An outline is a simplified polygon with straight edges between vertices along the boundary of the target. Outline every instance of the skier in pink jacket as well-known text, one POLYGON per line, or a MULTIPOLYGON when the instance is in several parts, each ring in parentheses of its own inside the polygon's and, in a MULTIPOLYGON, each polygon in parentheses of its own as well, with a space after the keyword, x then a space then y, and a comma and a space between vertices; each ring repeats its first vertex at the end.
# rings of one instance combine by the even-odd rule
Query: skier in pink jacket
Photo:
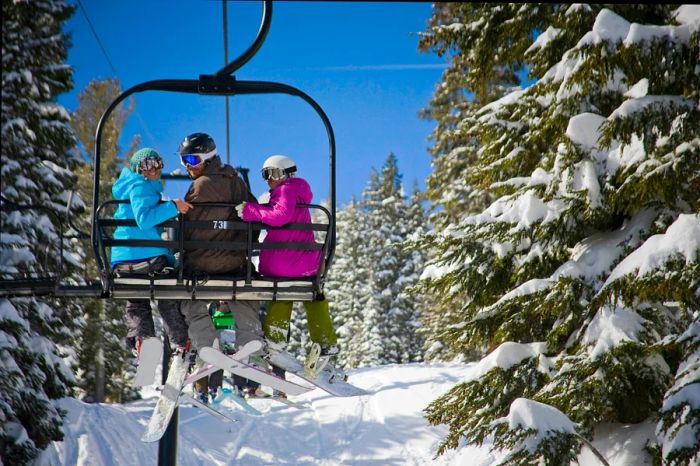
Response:
MULTIPOLYGON (((312 199, 312 191, 306 180, 294 176, 296 167, 291 159, 280 155, 269 157, 264 164, 263 176, 270 187, 270 198, 267 204, 260 204, 253 202, 247 202, 242 210, 241 218, 246 221, 257 221, 272 226, 282 226, 288 223, 311 223, 311 216, 308 208, 303 207, 297 208, 295 204, 309 204, 312 199), (273 165, 291 165, 286 169, 273 167, 273 165), (273 174, 274 170, 280 171, 278 175, 273 174)), ((259 272, 263 275, 279 277, 306 277, 315 275, 320 265, 322 250, 262 249, 260 253, 259 272)), ((314 233, 310 230, 268 230, 264 242, 314 242, 314 233)))
MULTIPOLYGON (((297 204, 309 204, 313 198, 309 184, 303 179, 295 176, 297 169, 296 164, 288 157, 281 155, 273 155, 263 163, 262 176, 271 189, 268 203, 245 202, 237 207, 241 218, 246 221, 257 221, 272 226, 280 226, 290 223, 312 223, 308 207, 297 207, 297 204)), ((342 371, 334 368, 330 362, 331 358, 338 353, 337 336, 330 316, 328 302, 322 295, 318 300, 304 303, 312 346, 309 351, 305 363, 305 369, 310 375, 318 376, 322 370, 330 370, 334 377, 346 378, 342 371)), ((316 275, 322 259, 321 250, 263 249, 260 253, 259 272, 263 275, 279 277, 306 277, 316 275)), ((275 352, 285 350, 287 335, 293 305, 292 301, 273 301, 268 304, 263 326, 264 333, 270 344, 271 361, 274 365, 275 352)), ((314 233, 310 230, 279 230, 269 229, 263 242, 314 242, 314 233)))

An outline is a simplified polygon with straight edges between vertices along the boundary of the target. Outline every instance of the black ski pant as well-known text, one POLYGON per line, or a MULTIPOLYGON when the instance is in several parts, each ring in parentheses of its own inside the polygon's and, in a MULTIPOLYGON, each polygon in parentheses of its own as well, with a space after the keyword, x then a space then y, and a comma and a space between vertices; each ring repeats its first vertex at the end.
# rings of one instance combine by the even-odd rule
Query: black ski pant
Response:
MULTIPOLYGON (((155 331, 150 300, 140 299, 136 300, 126 300, 127 340, 133 344, 138 337, 145 338, 155 336, 155 331)), ((170 341, 178 346, 184 346, 188 339, 188 328, 184 317, 181 313, 177 301, 161 300, 156 304, 163 321, 165 331, 170 341)), ((147 269, 130 271, 131 274, 146 275, 159 272, 169 264, 164 256, 159 256, 150 260, 150 265, 147 269)))

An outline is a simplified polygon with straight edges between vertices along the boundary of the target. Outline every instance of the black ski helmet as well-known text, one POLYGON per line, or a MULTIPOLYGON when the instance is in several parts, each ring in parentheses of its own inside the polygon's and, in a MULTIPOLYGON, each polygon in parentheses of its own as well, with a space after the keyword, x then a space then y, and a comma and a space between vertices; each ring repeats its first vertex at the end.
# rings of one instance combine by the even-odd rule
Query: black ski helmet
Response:
POLYGON ((190 154, 208 154, 216 149, 216 145, 213 139, 208 134, 199 132, 186 136, 182 142, 181 142, 177 152, 181 155, 190 154))

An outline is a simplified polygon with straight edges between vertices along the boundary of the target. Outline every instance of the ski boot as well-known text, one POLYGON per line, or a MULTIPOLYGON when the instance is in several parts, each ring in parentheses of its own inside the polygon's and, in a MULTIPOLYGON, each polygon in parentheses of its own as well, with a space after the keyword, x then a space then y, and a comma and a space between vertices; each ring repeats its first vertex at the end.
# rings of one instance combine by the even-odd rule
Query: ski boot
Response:
POLYGON ((229 390, 229 388, 225 388, 226 393, 228 393, 232 395, 240 398, 244 398, 244 394, 242 390, 239 386, 234 384, 229 390))
POLYGON ((140 356, 141 347, 144 339, 143 337, 135 337, 134 340, 133 344, 131 345, 132 353, 133 357, 134 357, 138 360, 140 356))
POLYGON ((274 342, 266 339, 266 353, 264 357, 273 368, 273 372, 277 375, 284 374, 283 368, 297 367, 299 365, 299 361, 291 354, 286 351, 286 342, 274 342))
POLYGON ((191 340, 188 339, 184 344, 178 345, 175 347, 174 352, 175 355, 185 355, 191 352, 192 350, 192 345, 191 340))
POLYGON ((188 339, 184 345, 178 345, 174 350, 172 354, 171 365, 175 358, 180 358, 187 362, 189 367, 188 371, 192 371, 196 365, 196 360, 197 352, 192 346, 191 340, 188 339))
POLYGON ((194 396, 196 399, 204 404, 209 404, 208 377, 204 377, 194 382, 194 396))
POLYGON ((259 385, 257 386, 247 386, 242 389, 242 394, 244 398, 265 398, 269 396, 269 394, 265 393, 259 385))
POLYGON ((334 357, 339 353, 339 349, 337 345, 330 345, 326 344, 322 345, 318 343, 312 343, 304 363, 304 369, 307 374, 315 378, 319 376, 321 372, 325 371, 330 373, 329 382, 342 380, 343 381, 347 380, 347 376, 342 369, 335 367, 331 362, 334 357))
POLYGON ((223 387, 218 387, 216 388, 209 388, 209 397, 212 403, 217 404, 221 402, 221 401, 225 396, 223 387))

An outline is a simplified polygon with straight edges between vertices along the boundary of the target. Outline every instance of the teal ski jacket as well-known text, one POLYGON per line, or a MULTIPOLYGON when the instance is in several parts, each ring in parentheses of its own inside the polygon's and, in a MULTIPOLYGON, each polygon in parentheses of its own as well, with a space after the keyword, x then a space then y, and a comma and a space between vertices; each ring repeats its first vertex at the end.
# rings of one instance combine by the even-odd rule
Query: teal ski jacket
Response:
MULTIPOLYGON (((119 177, 112 188, 113 197, 118 200, 129 200, 131 204, 120 204, 114 215, 114 219, 135 219, 138 227, 118 226, 114 233, 114 239, 128 239, 161 240, 162 227, 155 226, 178 215, 177 207, 173 201, 160 202, 163 185, 161 180, 148 180, 142 175, 131 171, 128 167, 124 167, 119 177)), ((110 262, 112 267, 121 262, 142 260, 166 254, 170 263, 174 263, 174 257, 169 249, 162 247, 140 246, 113 246, 111 250, 110 262)))

